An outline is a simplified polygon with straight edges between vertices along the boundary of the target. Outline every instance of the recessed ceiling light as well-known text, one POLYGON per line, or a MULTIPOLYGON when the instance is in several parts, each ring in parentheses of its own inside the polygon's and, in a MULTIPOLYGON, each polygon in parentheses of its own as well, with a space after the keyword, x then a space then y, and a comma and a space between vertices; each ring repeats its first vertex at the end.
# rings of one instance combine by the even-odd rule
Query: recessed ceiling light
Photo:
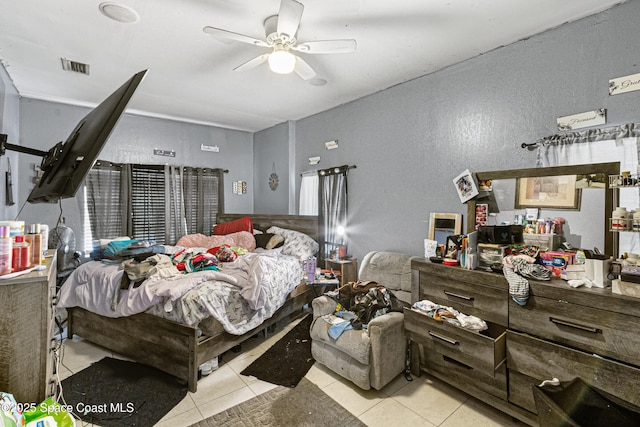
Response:
POLYGON ((134 23, 139 21, 140 17, 138 13, 133 9, 127 6, 112 2, 104 2, 99 4, 99 9, 102 14, 109 18, 122 23, 134 23))

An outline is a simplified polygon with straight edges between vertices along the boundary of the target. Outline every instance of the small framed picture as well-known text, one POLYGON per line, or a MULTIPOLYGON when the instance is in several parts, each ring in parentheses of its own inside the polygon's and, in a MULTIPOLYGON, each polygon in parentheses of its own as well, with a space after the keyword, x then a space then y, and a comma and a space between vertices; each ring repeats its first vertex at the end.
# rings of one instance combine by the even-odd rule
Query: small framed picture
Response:
POLYGON ((462 203, 465 203, 475 197, 479 194, 478 187, 476 184, 475 179, 468 169, 463 172, 453 179, 453 182, 455 186, 459 196, 462 203))
POLYGON ((488 204, 483 204, 477 203, 476 206, 475 217, 475 221, 476 229, 480 226, 486 226, 488 223, 488 204))

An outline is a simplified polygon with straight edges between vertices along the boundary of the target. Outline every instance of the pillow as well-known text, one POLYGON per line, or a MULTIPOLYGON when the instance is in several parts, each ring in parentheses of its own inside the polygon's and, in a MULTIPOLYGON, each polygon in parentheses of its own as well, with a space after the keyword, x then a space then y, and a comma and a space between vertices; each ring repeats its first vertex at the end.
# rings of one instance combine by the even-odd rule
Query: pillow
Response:
POLYGON ((212 248, 226 244, 232 247, 239 247, 247 249, 249 251, 254 251, 256 242, 252 234, 246 231, 240 231, 242 232, 232 233, 222 236, 217 235, 211 236, 206 236, 202 234, 192 234, 181 237, 175 245, 191 248, 212 248))
POLYGON ((253 234, 256 241, 256 247, 267 249, 272 249, 280 247, 284 245, 284 240, 285 240, 283 236, 279 234, 265 233, 260 234, 253 234))
POLYGON ((294 256, 301 260, 314 256, 319 250, 319 244, 306 234, 294 230, 284 229, 279 227, 273 226, 267 230, 267 233, 279 234, 283 236, 285 240, 282 250, 282 254, 294 256))
POLYGON ((213 229, 213 235, 225 235, 237 232, 244 231, 249 232, 253 234, 253 224, 251 218, 247 216, 239 219, 228 222, 215 225, 213 229))

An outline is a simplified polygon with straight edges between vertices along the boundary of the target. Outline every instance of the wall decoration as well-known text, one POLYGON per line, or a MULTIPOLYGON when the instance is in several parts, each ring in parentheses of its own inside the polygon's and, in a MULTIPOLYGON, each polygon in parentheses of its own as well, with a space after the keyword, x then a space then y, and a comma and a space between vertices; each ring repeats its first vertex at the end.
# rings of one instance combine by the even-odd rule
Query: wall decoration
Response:
POLYGON ((528 208, 561 209, 576 210, 580 209, 581 192, 576 185, 576 175, 565 175, 563 176, 552 176, 521 178, 517 179, 516 184, 516 194, 515 209, 528 208))
POLYGON ((475 224, 476 230, 480 226, 484 226, 488 225, 488 217, 489 211, 488 204, 477 203, 475 213, 475 224))
POLYGON ((173 150, 154 149, 154 155, 170 157, 175 157, 176 155, 175 151, 173 150))
POLYGON ((233 193, 238 195, 242 195, 247 193, 247 185, 246 181, 234 181, 233 184, 233 193))
POLYGON ((277 188, 279 183, 279 179, 275 168, 275 163, 274 161, 271 175, 269 177, 269 186, 272 191, 275 191, 277 188))
POLYGON ((605 124, 606 122, 606 111, 605 107, 600 109, 591 111, 557 118, 557 127, 559 131, 563 131, 572 130, 605 124))
POLYGON ((615 95, 633 91, 640 90, 640 73, 639 73, 609 80, 609 95, 615 95))
POLYGON ((479 192, 475 180, 473 176, 468 169, 463 172, 453 179, 453 182, 456 187, 459 196, 462 203, 466 202, 479 194, 479 192))

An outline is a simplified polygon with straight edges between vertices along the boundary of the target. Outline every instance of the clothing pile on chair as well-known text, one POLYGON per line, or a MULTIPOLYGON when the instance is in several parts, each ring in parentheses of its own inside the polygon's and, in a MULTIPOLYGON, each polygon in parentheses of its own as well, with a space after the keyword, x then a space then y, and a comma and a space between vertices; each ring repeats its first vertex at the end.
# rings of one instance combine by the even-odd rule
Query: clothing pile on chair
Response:
POLYGON ((330 291, 325 294, 338 302, 335 313, 323 316, 324 320, 331 325, 328 333, 333 339, 337 339, 344 331, 353 329, 358 330, 365 328, 372 319, 393 311, 401 312, 403 307, 408 306, 385 287, 373 281, 350 282, 334 291, 330 291))

